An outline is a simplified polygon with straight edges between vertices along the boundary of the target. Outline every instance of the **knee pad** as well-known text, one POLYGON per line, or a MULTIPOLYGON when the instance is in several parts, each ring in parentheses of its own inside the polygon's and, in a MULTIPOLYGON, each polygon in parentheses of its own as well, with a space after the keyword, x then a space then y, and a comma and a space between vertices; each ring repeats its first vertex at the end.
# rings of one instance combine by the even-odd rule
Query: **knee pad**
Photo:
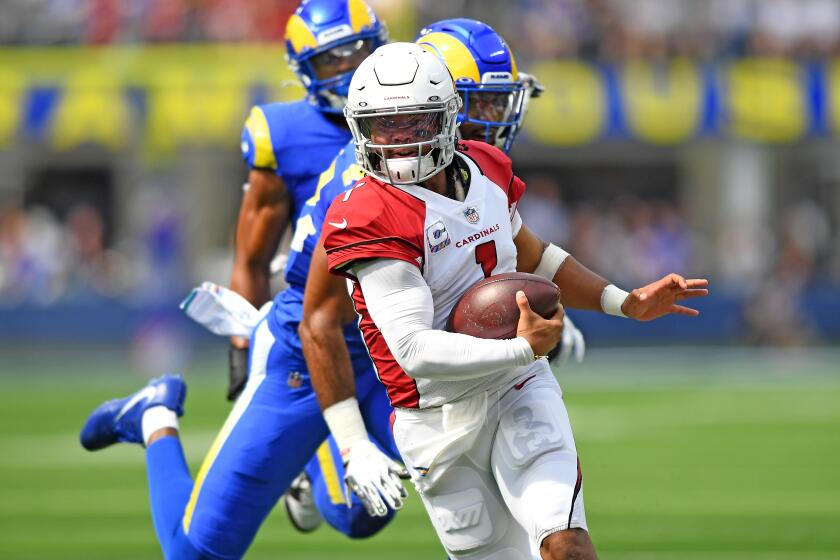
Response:
POLYGON ((451 467, 447 472, 445 477, 435 486, 434 491, 423 495, 433 524, 443 545, 452 552, 466 552, 485 547, 493 543, 507 532, 509 522, 507 512, 495 492, 491 491, 480 475, 472 469, 465 467, 451 467))

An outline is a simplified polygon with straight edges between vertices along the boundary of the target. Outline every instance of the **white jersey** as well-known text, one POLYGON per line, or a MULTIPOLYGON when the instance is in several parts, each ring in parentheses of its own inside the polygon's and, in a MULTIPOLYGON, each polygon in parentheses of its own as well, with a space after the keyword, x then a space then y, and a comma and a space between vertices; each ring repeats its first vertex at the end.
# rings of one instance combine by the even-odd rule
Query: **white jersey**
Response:
MULTIPOLYGON (((431 291, 434 308, 433 328, 444 330, 451 310, 467 289, 488 276, 516 270, 516 250, 513 240, 512 221, 518 201, 524 191, 524 185, 512 172, 509 160, 501 151, 479 142, 461 142, 456 152, 468 174, 468 190, 464 201, 453 200, 417 185, 395 187, 369 177, 362 179, 355 188, 335 201, 328 212, 323 237, 331 271, 346 271, 351 263, 374 258, 398 259, 417 265, 431 291)), ((522 373, 522 368, 514 368, 504 374, 458 381, 409 377, 396 362, 376 326, 370 318, 359 286, 355 283, 353 297, 361 318, 360 326, 381 381, 386 385, 393 407, 426 408, 457 400, 478 390, 493 389, 522 373)))
POLYGON ((465 200, 461 202, 443 196, 419 186, 404 186, 403 190, 422 201, 425 207, 424 236, 424 264, 422 274, 431 290, 435 307, 434 324, 435 329, 444 329, 451 311, 464 292, 487 276, 516 270, 516 250, 511 229, 511 220, 506 193, 479 172, 474 162, 467 160, 472 176, 471 184, 465 200))

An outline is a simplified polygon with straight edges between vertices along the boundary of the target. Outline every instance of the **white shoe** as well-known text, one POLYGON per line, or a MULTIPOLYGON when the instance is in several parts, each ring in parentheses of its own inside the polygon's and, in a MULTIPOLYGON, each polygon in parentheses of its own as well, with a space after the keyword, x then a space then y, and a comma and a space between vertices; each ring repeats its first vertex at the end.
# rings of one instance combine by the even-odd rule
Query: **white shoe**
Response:
POLYGON ((285 508, 289 519, 293 526, 299 531, 303 533, 308 533, 313 531, 319 527, 322 522, 322 518, 315 505, 313 498, 311 484, 304 471, 293 480, 288 492, 283 497, 285 508))

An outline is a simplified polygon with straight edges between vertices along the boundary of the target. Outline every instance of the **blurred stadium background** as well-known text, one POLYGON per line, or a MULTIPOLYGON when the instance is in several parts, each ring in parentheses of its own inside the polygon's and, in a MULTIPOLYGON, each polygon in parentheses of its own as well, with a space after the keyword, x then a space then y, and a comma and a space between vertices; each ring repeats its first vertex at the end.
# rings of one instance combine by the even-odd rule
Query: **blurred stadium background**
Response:
MULTIPOLYGON (((412 40, 420 26, 442 18, 464 16, 485 20, 508 39, 521 70, 536 74, 547 90, 533 104, 512 158, 530 190, 520 210, 527 224, 624 288, 638 286, 673 270, 711 278, 713 291, 697 320, 667 320, 638 326, 588 313, 572 314, 590 344, 587 361, 559 371, 581 449, 592 532, 604 558, 840 558, 840 127, 840 0, 369 0, 397 40, 412 40)), ((295 0, 0 0, 0 558, 149 558, 158 555, 147 510, 142 461, 136 448, 88 457, 76 443, 76 431, 91 406, 163 370, 184 370, 191 388, 185 429, 190 460, 197 464, 224 415, 225 345, 182 319, 175 305, 197 282, 228 281, 234 225, 246 169, 239 156, 239 132, 250 105, 301 96, 283 59, 282 31, 295 0)), ((408 511, 376 541, 349 543, 323 529, 316 537, 297 536, 277 513, 259 536, 252 557, 438 558, 443 556, 416 499, 408 511)))

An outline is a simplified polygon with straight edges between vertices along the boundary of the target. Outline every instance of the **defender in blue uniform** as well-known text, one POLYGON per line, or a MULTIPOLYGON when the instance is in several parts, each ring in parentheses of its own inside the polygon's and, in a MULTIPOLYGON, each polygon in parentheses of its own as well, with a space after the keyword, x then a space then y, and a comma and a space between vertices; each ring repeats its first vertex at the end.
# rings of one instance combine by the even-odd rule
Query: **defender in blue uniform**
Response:
MULTIPOLYGON (((268 301, 269 263, 276 249, 279 237, 289 223, 296 224, 302 208, 315 190, 319 175, 350 137, 342 112, 353 71, 363 59, 386 40, 386 30, 362 0, 304 2, 287 24, 286 45, 290 65, 307 89, 307 99, 293 103, 274 103, 253 108, 243 131, 241 144, 244 158, 250 169, 248 190, 243 199, 237 230, 236 254, 230 287, 257 307, 268 301)), ((368 519, 357 500, 349 510, 343 499, 343 466, 334 443, 325 440, 307 466, 308 481, 297 478, 285 500, 290 519, 301 531, 314 530, 323 518, 335 528, 351 537, 366 537, 380 529, 388 521, 368 519), (317 511, 307 506, 306 487, 311 487, 317 511)), ((285 270, 287 288, 275 297, 267 323, 277 349, 267 366, 272 378, 285 381, 289 388, 305 392, 311 390, 297 330, 301 318, 303 294, 309 261, 301 263, 293 250, 285 270)), ((247 341, 233 339, 231 347, 229 398, 237 396, 248 377, 247 341)), ((372 368, 356 328, 347 330, 359 343, 351 344, 356 372, 372 368)), ((371 401, 386 417, 390 412, 385 397, 371 401)), ((388 431, 380 434, 391 455, 397 455, 388 431)), ((306 404, 301 406, 301 418, 307 418, 306 404)))
MULTIPOLYGON (((258 325, 251 338, 248 381, 192 483, 178 436, 177 418, 182 412, 186 388, 178 376, 164 376, 133 395, 103 404, 89 418, 81 433, 82 444, 92 451, 119 441, 145 443, 153 521, 166 559, 232 559, 242 557, 255 536, 259 526, 298 473, 306 467, 316 481, 315 492, 338 513, 328 518, 351 536, 367 536, 382 527, 389 518, 369 518, 359 503, 348 509, 343 500, 341 462, 335 450, 322 445, 329 433, 309 382, 297 334, 306 269, 291 263, 286 273, 290 288, 277 296, 270 315, 258 325)), ((241 147, 251 170, 237 228, 236 259, 231 287, 258 306, 268 299, 268 264, 286 224, 295 223, 305 202, 313 196, 319 175, 350 137, 340 113, 354 67, 385 40, 385 30, 362 0, 305 0, 288 22, 286 35, 290 64, 308 89, 307 101, 254 107, 247 121, 241 147)), ((353 365, 359 376, 359 398, 370 421, 372 438, 392 457, 397 457, 387 420, 391 408, 373 373, 369 357, 351 342, 353 365)), ((360 336, 354 326, 346 330, 350 341, 360 336)))
MULTIPOLYGON (((289 19, 286 30, 286 46, 289 63, 307 90, 307 99, 290 103, 275 103, 254 107, 245 123, 241 144, 244 159, 249 166, 248 187, 242 200, 236 232, 235 255, 230 287, 257 307, 271 300, 269 288, 269 265, 282 235, 289 224, 295 224, 304 201, 312 195, 319 175, 351 137, 342 113, 352 73, 363 59, 386 40, 386 30, 362 0, 306 0, 289 19)), ((231 354, 231 376, 228 396, 232 401, 247 380, 247 341, 234 339, 231 354)))

